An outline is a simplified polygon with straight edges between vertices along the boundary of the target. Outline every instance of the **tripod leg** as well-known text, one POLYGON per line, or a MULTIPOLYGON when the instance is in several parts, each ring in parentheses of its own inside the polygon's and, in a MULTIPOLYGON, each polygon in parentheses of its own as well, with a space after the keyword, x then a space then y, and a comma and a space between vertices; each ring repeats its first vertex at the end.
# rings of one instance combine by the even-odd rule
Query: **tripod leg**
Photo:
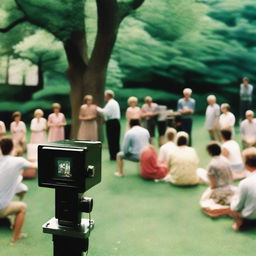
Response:
POLYGON ((85 253, 88 249, 89 239, 85 239, 73 238, 61 236, 53 235, 54 251, 54 256, 82 256, 84 251, 85 253))

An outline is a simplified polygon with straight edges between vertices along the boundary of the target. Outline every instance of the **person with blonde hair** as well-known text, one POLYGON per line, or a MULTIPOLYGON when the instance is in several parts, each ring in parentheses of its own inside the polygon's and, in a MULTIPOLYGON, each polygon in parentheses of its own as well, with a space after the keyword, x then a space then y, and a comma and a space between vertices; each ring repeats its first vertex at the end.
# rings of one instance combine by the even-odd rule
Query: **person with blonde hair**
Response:
POLYGON ((158 158, 158 161, 163 164, 166 164, 167 167, 168 162, 168 158, 169 154, 175 150, 177 146, 175 143, 176 136, 177 132, 176 129, 172 128, 168 128, 166 131, 165 135, 167 140, 167 142, 160 147, 158 158))
POLYGON ((190 88, 185 88, 183 91, 183 93, 184 97, 178 100, 177 106, 177 110, 181 115, 181 126, 179 130, 182 131, 186 132, 189 136, 189 144, 191 147, 192 143, 192 129, 193 121, 192 117, 195 111, 196 100, 191 97, 192 91, 190 88))
POLYGON ((176 139, 177 141, 177 145, 176 149, 171 152, 168 157, 168 164, 169 174, 163 179, 168 182, 169 182, 178 186, 190 186, 199 184, 203 182, 208 182, 206 172, 203 168, 198 168, 199 162, 199 158, 194 148, 188 146, 189 139, 189 135, 185 132, 182 131, 177 133, 176 139))
POLYGON ((205 126, 209 133, 210 139, 214 141, 221 141, 220 131, 219 124, 220 110, 220 106, 216 103, 216 99, 215 95, 209 95, 207 98, 208 106, 206 110, 206 114, 205 126))
POLYGON ((80 107, 79 118, 80 122, 80 126, 78 132, 77 139, 82 140, 98 140, 97 116, 97 107, 93 102, 93 96, 91 95, 85 95, 84 98, 84 104, 80 107))
POLYGON ((42 116, 44 116, 44 112, 40 109, 36 109, 34 112, 34 117, 31 122, 30 128, 31 132, 31 136, 30 143, 32 144, 36 144, 45 143, 47 140, 46 132, 47 130, 47 120, 42 116))
POLYGON ((24 122, 22 121, 21 120, 21 113, 17 111, 18 112, 14 112, 12 116, 13 117, 13 121, 10 125, 10 130, 14 144, 15 155, 22 155, 25 149, 26 145, 26 126, 24 122))
POLYGON ((127 102, 129 106, 126 111, 126 114, 125 114, 127 122, 127 128, 130 128, 129 125, 131 119, 139 119, 140 121, 141 115, 141 111, 140 107, 137 106, 138 101, 137 97, 132 96, 130 97, 129 97, 127 102))
POLYGON ((60 112, 61 108, 61 105, 58 103, 53 103, 52 107, 53 111, 48 117, 48 125, 49 129, 48 142, 53 142, 55 141, 64 140, 65 136, 65 132, 64 128, 66 124, 66 119, 64 114, 60 112))
POLYGON ((230 130, 232 133, 232 137, 234 134, 234 127, 236 119, 235 118, 234 114, 230 112, 230 105, 226 103, 223 103, 221 106, 222 115, 221 113, 219 120, 220 129, 223 130, 230 130))
POLYGON ((152 143, 152 140, 155 135, 155 130, 157 119, 156 120, 158 113, 158 106, 157 104, 153 102, 153 100, 151 96, 146 96, 144 100, 145 102, 142 107, 141 110, 142 114, 141 114, 143 121, 143 127, 147 129, 149 131, 150 137, 150 143, 152 143))

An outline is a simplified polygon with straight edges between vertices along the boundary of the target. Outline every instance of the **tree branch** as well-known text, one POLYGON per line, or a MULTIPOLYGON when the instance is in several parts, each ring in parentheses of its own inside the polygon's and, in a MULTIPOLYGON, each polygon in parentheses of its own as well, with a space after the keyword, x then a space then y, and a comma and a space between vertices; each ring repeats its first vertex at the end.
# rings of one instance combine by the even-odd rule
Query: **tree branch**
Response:
POLYGON ((24 16, 20 18, 11 23, 6 27, 4 28, 0 28, 0 32, 5 33, 9 31, 18 25, 26 21, 27 21, 26 16, 24 16))
POLYGON ((133 11, 139 8, 145 1, 146 0, 133 0, 129 2, 122 2, 117 5, 119 5, 119 9, 120 21, 121 21, 133 11))

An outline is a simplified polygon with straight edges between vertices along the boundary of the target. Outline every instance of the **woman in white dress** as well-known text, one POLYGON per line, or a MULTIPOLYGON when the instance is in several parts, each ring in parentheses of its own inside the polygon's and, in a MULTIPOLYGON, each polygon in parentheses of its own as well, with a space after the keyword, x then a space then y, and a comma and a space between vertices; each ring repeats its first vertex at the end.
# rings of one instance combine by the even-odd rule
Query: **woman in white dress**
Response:
POLYGON ((40 109, 36 109, 34 113, 34 118, 32 119, 30 128, 31 130, 31 138, 30 143, 32 144, 36 144, 45 143, 47 140, 46 132, 47 128, 47 121, 44 117, 43 119, 44 112, 40 109))
POLYGON ((221 108, 222 114, 220 115, 219 122, 221 130, 230 130, 232 133, 232 137, 234 134, 234 127, 236 119, 235 118, 234 114, 230 112, 230 105, 226 103, 225 103, 221 105, 221 108))
POLYGON ((6 127, 4 122, 2 121, 0 121, 0 140, 4 135, 5 137, 6 131, 6 127))
POLYGON ((14 112, 12 116, 14 121, 13 121, 10 126, 10 130, 12 137, 14 145, 15 154, 18 155, 22 155, 25 149, 26 145, 26 126, 24 122, 22 121, 21 120, 21 113, 19 112, 14 112))

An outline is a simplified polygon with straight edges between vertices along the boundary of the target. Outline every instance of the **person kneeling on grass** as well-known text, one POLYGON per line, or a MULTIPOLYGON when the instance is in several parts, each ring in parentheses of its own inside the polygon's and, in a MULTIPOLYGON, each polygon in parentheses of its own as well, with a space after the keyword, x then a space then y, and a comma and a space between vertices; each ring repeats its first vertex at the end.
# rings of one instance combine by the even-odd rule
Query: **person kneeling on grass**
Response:
POLYGON ((179 186, 189 186, 196 185, 202 183, 207 183, 208 181, 207 175, 205 170, 201 168, 198 168, 199 163, 199 159, 197 154, 194 148, 188 146, 189 139, 189 135, 185 132, 177 132, 177 148, 169 154, 168 163, 169 173, 164 179, 164 181, 172 183, 179 186))
POLYGON ((152 145, 147 145, 142 151, 140 157, 141 176, 146 179, 163 179, 167 174, 167 168, 166 164, 159 164, 157 160, 157 153, 155 149, 152 145))
POLYGON ((119 177, 120 177, 124 176, 123 165, 123 160, 127 160, 135 162, 139 162, 140 156, 140 154, 143 148, 149 144, 150 136, 148 130, 140 126, 140 121, 137 119, 131 119, 130 122, 130 130, 128 130, 125 134, 123 146, 123 150, 124 151, 117 153, 116 159, 118 166, 119 171, 114 174, 119 177))
POLYGON ((238 194, 231 203, 231 213, 230 215, 234 218, 235 222, 232 227, 236 231, 241 229, 244 225, 249 224, 256 224, 256 148, 250 147, 252 148, 244 149, 243 156, 246 169, 250 172, 250 175, 239 183, 238 190, 238 194))
POLYGON ((230 208, 230 204, 232 199, 237 191, 237 187, 231 185, 233 181, 232 172, 228 161, 221 153, 221 145, 217 142, 212 142, 207 145, 207 150, 209 154, 212 158, 210 162, 207 167, 209 182, 210 180, 210 187, 206 189, 202 196, 200 200, 200 205, 204 213, 211 217, 217 217, 223 215, 228 214, 230 208))
POLYGON ((13 141, 9 138, 4 138, 0 141, 0 145, 3 156, 0 157, 0 218, 5 218, 11 215, 15 215, 15 221, 13 227, 13 235, 11 241, 11 246, 18 240, 26 236, 26 234, 20 232, 24 223, 27 206, 24 202, 16 201, 12 201, 13 197, 17 194, 21 200, 27 190, 26 186, 21 183, 21 171, 30 168, 36 168, 33 164, 21 157, 16 157, 11 155, 13 148, 13 141))

